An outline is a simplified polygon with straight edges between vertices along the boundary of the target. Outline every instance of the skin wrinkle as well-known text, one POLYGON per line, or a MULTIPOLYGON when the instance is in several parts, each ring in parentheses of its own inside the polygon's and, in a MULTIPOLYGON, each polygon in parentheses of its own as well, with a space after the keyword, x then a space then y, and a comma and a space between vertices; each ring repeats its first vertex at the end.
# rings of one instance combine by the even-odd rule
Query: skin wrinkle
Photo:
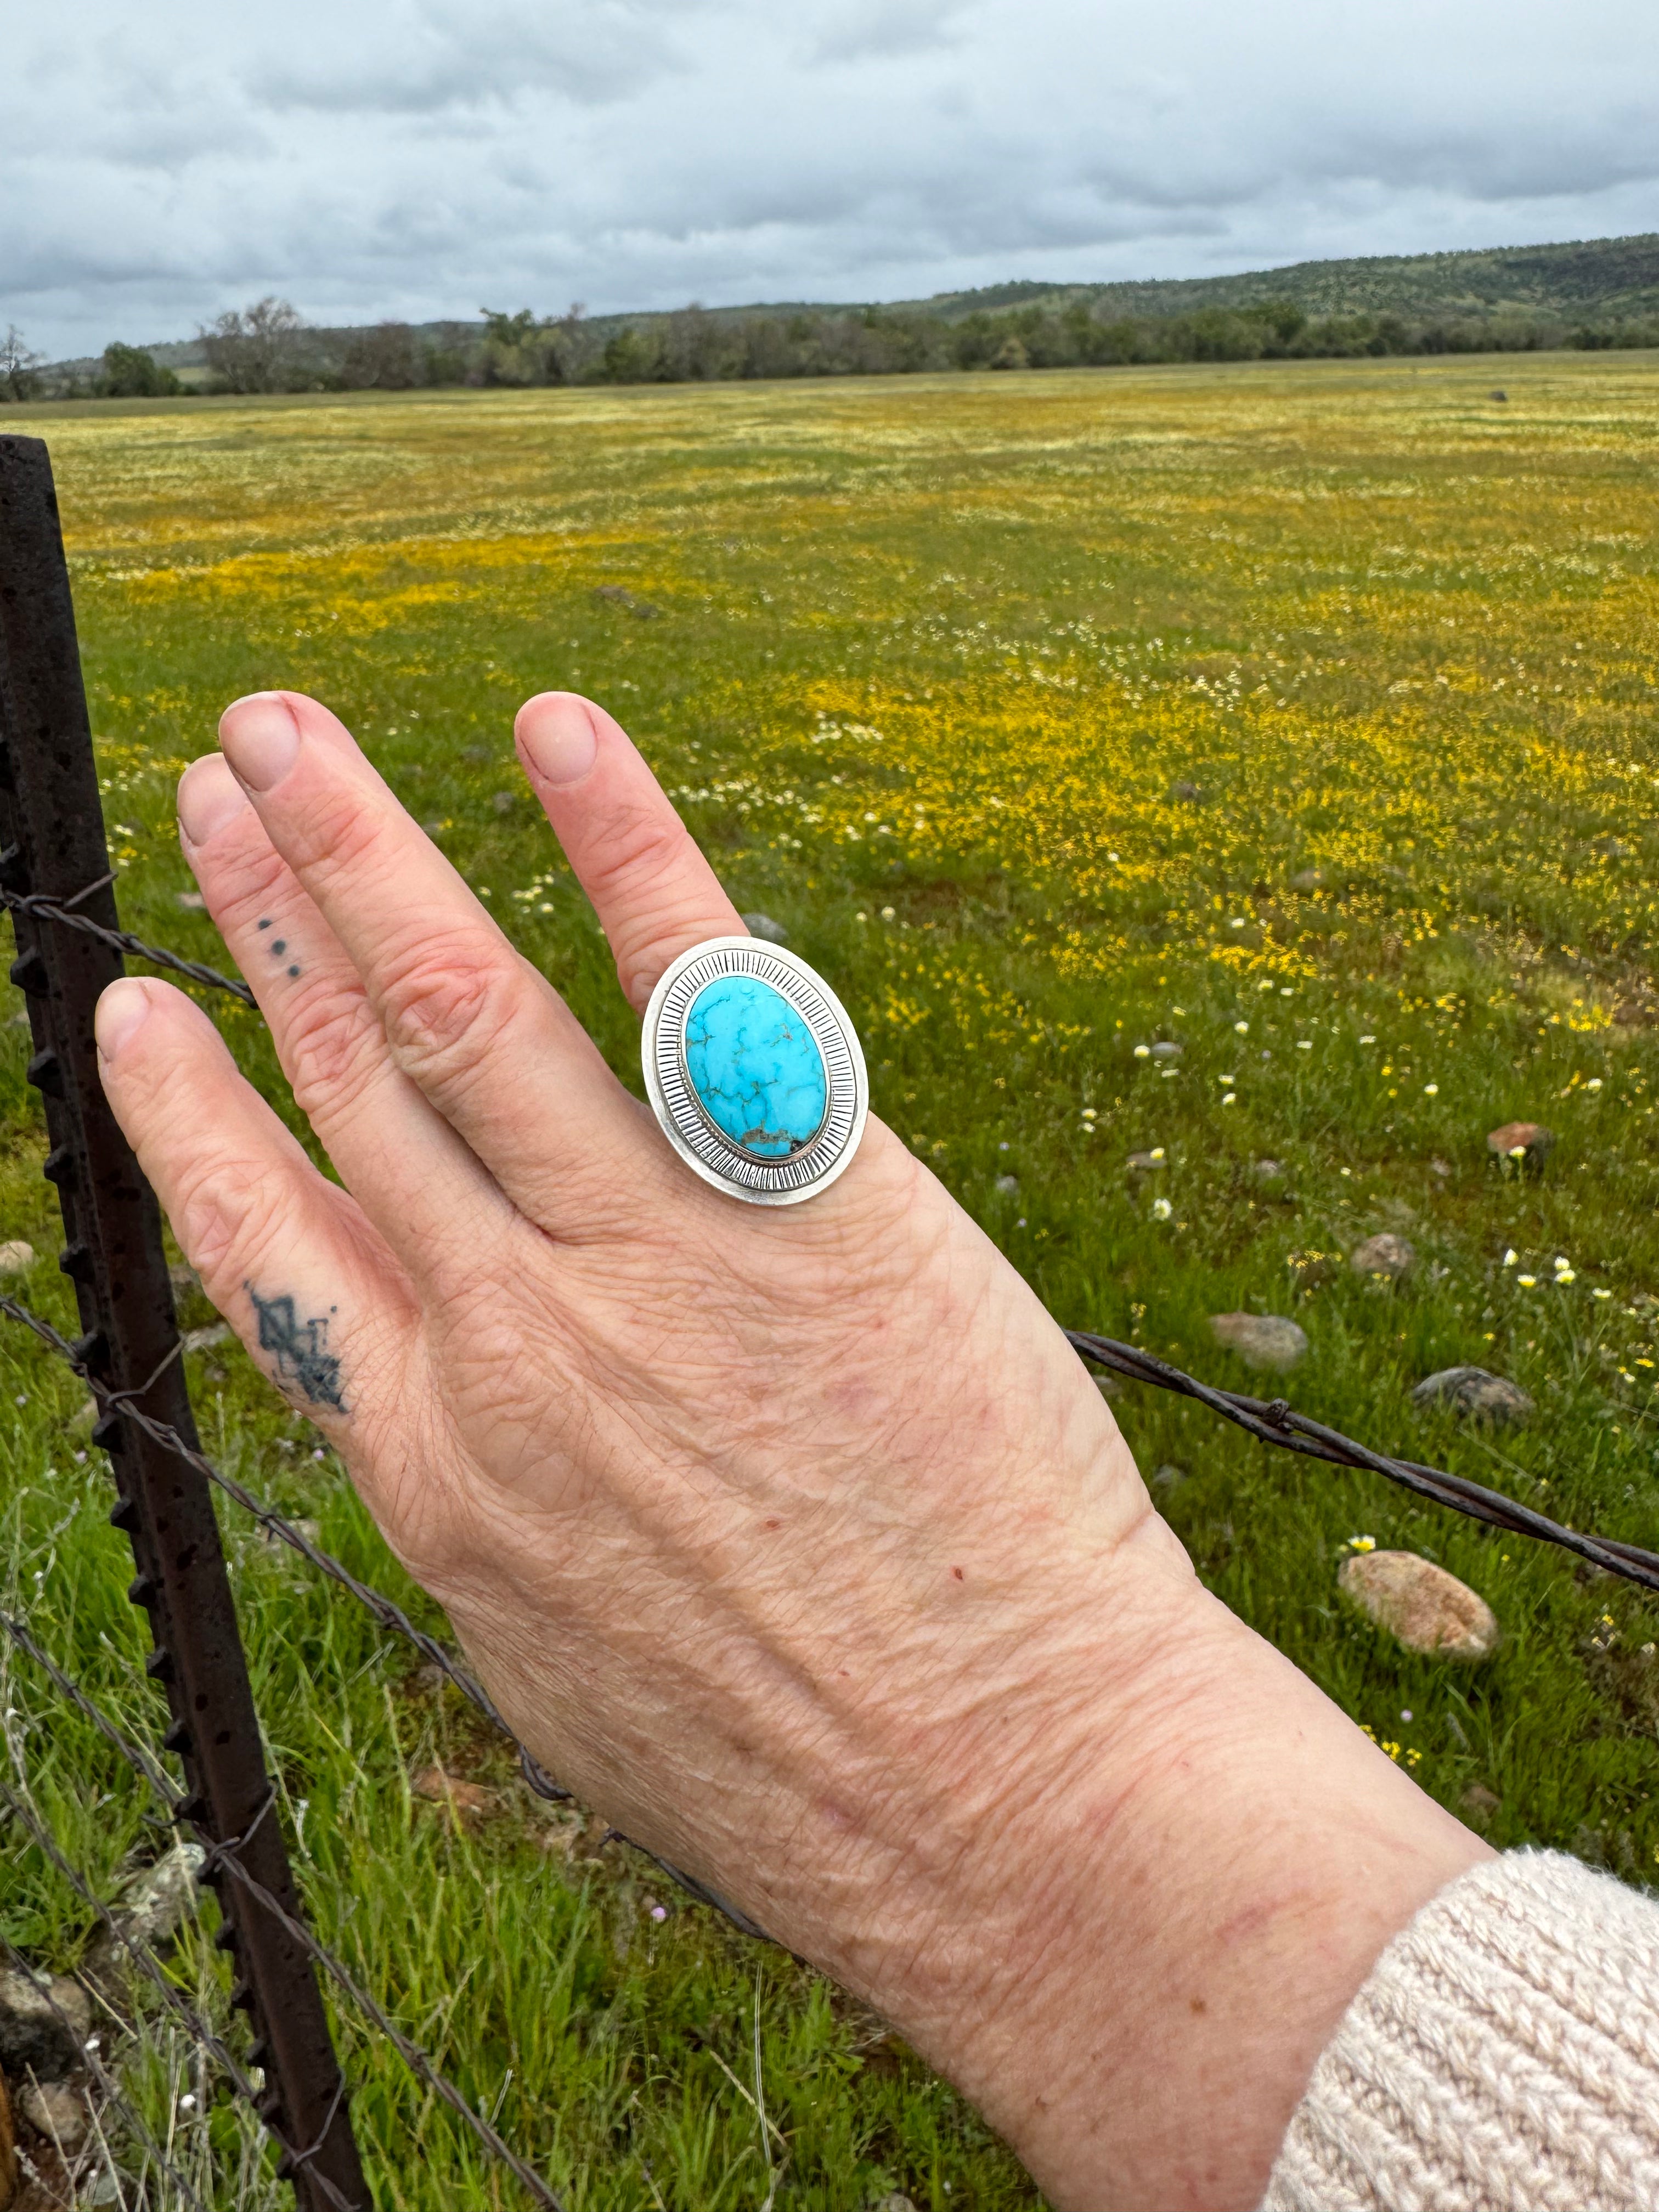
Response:
MULTIPOLYGON (((234 943, 263 916, 302 953, 309 975, 265 1007, 285 1063, 300 1074, 310 1023, 349 1066, 354 1038, 388 1082, 307 1079, 313 1120, 356 1198, 327 1185, 240 1081, 206 1022, 164 987, 106 1080, 165 1203, 183 1224, 207 1158, 199 1121, 234 1098, 243 1163, 270 1144, 270 1246, 234 1279, 343 1319, 349 1468, 398 1557, 439 1601, 504 1714, 549 1768, 620 1826, 720 1889, 884 2012, 1007 2131, 1054 2203, 1218 2212, 1265 2181, 1274 2118, 1299 2090, 1271 2047, 1239 2033, 1254 1973, 1297 1990, 1288 2068, 1357 1985, 1366 1945, 1462 1848, 1431 1807, 1401 1865, 1367 1850, 1357 1913, 1328 1797, 1380 1791, 1395 1809, 1420 1802, 1410 1784, 1204 1594, 1151 1504, 1104 1402, 1031 1293, 906 1148, 876 1121, 836 1189, 786 1215, 736 1206, 683 1172, 659 1130, 319 708, 300 701, 296 766, 191 860, 234 943), (1267 1860, 1268 1912, 1248 1911, 1267 1844, 1242 1813, 1272 1706, 1272 1740, 1318 1784, 1304 1904, 1267 1860), (306 1298, 350 1254, 361 1287, 306 1298), (1317 1969, 1304 1998, 1282 1969, 1294 1943, 1317 1969), (1288 1697, 1307 1735, 1286 1738, 1276 1710, 1288 1697), (329 1016, 329 989, 363 1011, 329 1016)), ((684 834, 664 828, 643 913, 628 910, 640 870, 615 870, 611 942, 666 914, 707 915, 723 896, 684 834)), ((628 741, 606 723, 592 787, 611 822, 663 801, 628 741)), ((579 873, 600 874, 607 821, 568 819, 579 873)), ((230 1222, 214 1231, 226 1274, 245 1257, 230 1222)))

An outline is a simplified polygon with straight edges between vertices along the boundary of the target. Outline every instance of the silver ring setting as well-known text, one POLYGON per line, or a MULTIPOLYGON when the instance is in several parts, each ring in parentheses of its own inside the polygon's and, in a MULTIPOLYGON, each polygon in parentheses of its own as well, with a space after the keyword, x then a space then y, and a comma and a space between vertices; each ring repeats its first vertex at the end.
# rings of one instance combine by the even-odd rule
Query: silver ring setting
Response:
POLYGON ((645 1088, 657 1118, 678 1155, 705 1182, 746 1202, 773 1206, 800 1204, 832 1183, 854 1158, 868 1115, 867 1075, 856 1031, 836 994, 806 963, 784 948, 745 936, 708 939, 677 958, 655 988, 645 1016, 641 1048, 645 1088))

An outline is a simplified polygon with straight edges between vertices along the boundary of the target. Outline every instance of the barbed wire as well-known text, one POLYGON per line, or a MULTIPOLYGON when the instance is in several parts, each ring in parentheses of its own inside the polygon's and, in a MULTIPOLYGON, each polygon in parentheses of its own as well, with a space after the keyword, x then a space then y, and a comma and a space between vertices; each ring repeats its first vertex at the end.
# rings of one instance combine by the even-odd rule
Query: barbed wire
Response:
POLYGON ((1659 1594, 1659 1554, 1616 1540, 1575 1531, 1495 1490, 1440 1469, 1381 1454, 1295 1411, 1285 1399, 1265 1401, 1208 1386, 1139 1347, 1091 1334, 1066 1330, 1067 1340, 1085 1360, 1103 1370, 1190 1398, 1267 1443, 1346 1468, 1371 1472, 1459 1513, 1498 1528, 1566 1548, 1604 1571, 1659 1594))
MULTIPOLYGON (((98 1919, 104 1930, 122 1948, 198 2044, 218 2063, 237 2094, 258 2112, 258 2090, 225 2042, 165 1973, 149 1945, 137 1941, 58 1849, 50 1830, 3 1779, 0 1779, 0 1801, 23 1826, 43 1854, 98 1919)), ((262 2123, 293 2166, 304 2166, 314 2154, 314 2146, 299 2149, 287 2142, 264 2112, 258 2112, 262 2123)), ((339 2212, 358 2212, 324 2174, 310 2177, 339 2212)))
MULTIPOLYGON (((92 1374, 72 1345, 49 1322, 8 1295, 0 1295, 0 1313, 21 1322, 77 1372, 100 1405, 131 1420, 153 1439, 196 1468, 266 1529, 358 1601, 380 1626, 408 1640, 516 1750, 522 1778, 533 1792, 548 1802, 572 1803, 574 1795, 549 1775, 532 1751, 514 1733, 481 1685, 453 1661, 438 1641, 419 1628, 392 1599, 359 1578, 277 1510, 187 1443, 176 1429, 153 1418, 133 1402, 155 1377, 128 1391, 114 1391, 92 1374)), ((649 1858, 672 1881, 722 1914, 746 1936, 763 1941, 773 1940, 751 1918, 701 1880, 617 1830, 609 1833, 649 1858)), ((159 1375, 177 1354, 177 1346, 155 1371, 159 1375)))
MULTIPOLYGON (((1573 1530, 1495 1490, 1439 1469, 1380 1453, 1294 1411, 1284 1399, 1265 1401, 1208 1386, 1139 1348, 1094 1334, 1066 1329, 1065 1333, 1079 1356, 1092 1365, 1192 1399, 1268 1444, 1354 1469, 1376 1473, 1425 1498, 1491 1526, 1564 1547, 1603 1570, 1659 1594, 1659 1553, 1573 1530)), ((186 1445, 176 1432, 124 1401, 118 1409, 157 1441, 190 1461, 276 1536, 352 1594, 386 1626, 412 1642, 491 1723, 518 1743, 486 1692, 388 1598, 363 1584, 287 1521, 186 1445)), ((75 910, 79 902, 113 878, 107 876, 64 902, 0 890, 0 903, 74 927, 251 1005, 258 1004, 247 986, 120 930, 110 930, 75 910)), ((77 1365, 72 1349, 55 1330, 8 1297, 0 1305, 77 1365)), ((553 1783, 520 1742, 526 1779, 538 1793, 557 1802, 571 1795, 553 1783)))
MULTIPOLYGON (((22 1324, 70 1365, 91 1390, 100 1408, 114 1411, 205 1476, 274 1537, 296 1552, 319 1572, 348 1591, 382 1626, 407 1640, 495 1727, 515 1743, 519 1741, 482 1686, 454 1662, 437 1640, 418 1627, 390 1597, 365 1583, 280 1512, 190 1445, 173 1426, 154 1419, 133 1401, 149 1387, 149 1382, 131 1391, 115 1392, 90 1371, 72 1345, 53 1325, 9 1295, 0 1295, 0 1312, 22 1324)), ((530 1784, 551 1802, 567 1802, 571 1796, 537 1766, 530 1784)), ((534 1757, 520 1744, 526 1759, 534 1757)))
POLYGON ((0 907, 45 919, 94 938, 122 952, 168 969, 204 987, 222 991, 252 1008, 258 1003, 248 985, 227 976, 216 969, 164 948, 152 945, 127 930, 111 929, 76 910, 76 902, 112 879, 107 877, 86 887, 70 901, 58 901, 43 894, 21 894, 0 886, 0 907))
MULTIPOLYGON (((269 1913, 352 2001, 367 2020, 388 2039, 421 2082, 455 2111, 488 2150, 507 2166, 545 2212, 566 2212, 561 2198, 510 2147, 422 2051, 397 2027, 376 2000, 361 1987, 347 1966, 246 1869, 238 1855, 252 1832, 252 1826, 239 1838, 210 1842, 199 1880, 205 1880, 216 1869, 225 1872, 269 1913)), ((0 1613, 0 1628, 37 1665, 148 1785, 172 1822, 182 1825, 185 1798, 163 1774, 147 1749, 128 1735, 97 1701, 41 1647, 23 1622, 0 1613)), ((269 1796, 252 1826, 263 1818, 274 1799, 269 1796)), ((301 2165, 308 2154, 289 2154, 301 2165)))
MULTIPOLYGON (((193 2212, 209 2212, 190 2180, 161 2148, 141 2112, 109 2073, 92 2040, 82 2042, 79 2031, 54 1996, 50 1979, 42 1982, 27 1960, 0 1928, 0 1952, 13 1969, 35 1989, 82 2058, 98 2086, 106 2106, 115 2110, 142 2143, 146 2153, 180 2192, 193 2212)), ((83 1974, 72 1977, 91 2001, 93 1993, 83 1974)), ((60 2142, 53 2145, 70 2169, 72 2181, 75 2171, 60 2142)))
MULTIPOLYGON (((1142 1349, 1091 1332, 1065 1331, 1075 1352, 1090 1366, 1193 1400, 1263 1443, 1348 1469, 1374 1473, 1420 1497, 1488 1526, 1565 1548, 1601 1570, 1659 1594, 1659 1553, 1571 1528, 1493 1489, 1443 1470, 1376 1451, 1294 1410, 1284 1398, 1266 1401, 1209 1386, 1142 1349)), ((483 1686, 389 1597, 354 1574, 295 1523, 137 1403, 155 1381, 115 1391, 90 1372, 75 1346, 51 1323, 9 1296, 0 1296, 0 1313, 20 1323, 82 1377, 105 1415, 117 1414, 200 1473, 265 1531, 361 1604, 381 1628, 405 1640, 517 1749, 526 1783, 545 1800, 569 1802, 572 1794, 553 1780, 509 1727, 483 1686)), ((243 1865, 237 1853, 275 1802, 274 1787, 243 1836, 210 1841, 202 1879, 222 1871, 270 1916, 395 2049, 417 2080, 455 2112, 491 2155, 505 2164, 544 2212, 565 2212, 561 2199, 392 2019, 343 1963, 243 1865)), ((224 2043, 70 1864, 30 1808, 0 1780, 0 1799, 130 1956, 239 2094, 257 2107, 255 2087, 224 2043)), ((0 888, 0 905, 96 938, 115 949, 253 1006, 258 1003, 246 984, 78 911, 80 903, 113 878, 107 875, 66 901, 0 888)), ((132 1739, 40 1645, 23 1622, 0 1613, 0 1626, 144 1781, 176 1826, 186 1801, 143 1747, 132 1739)), ((699 1881, 647 1851, 664 1873, 757 1937, 765 1932, 699 1881)), ((309 2148, 288 2146, 260 2112, 291 2174, 310 2165, 335 2118, 332 2109, 309 2148)), ((113 2082, 107 2087, 199 2212, 201 2199, 161 2154, 113 2082)), ((340 2212, 351 2209, 324 2174, 307 2177, 340 2212)))

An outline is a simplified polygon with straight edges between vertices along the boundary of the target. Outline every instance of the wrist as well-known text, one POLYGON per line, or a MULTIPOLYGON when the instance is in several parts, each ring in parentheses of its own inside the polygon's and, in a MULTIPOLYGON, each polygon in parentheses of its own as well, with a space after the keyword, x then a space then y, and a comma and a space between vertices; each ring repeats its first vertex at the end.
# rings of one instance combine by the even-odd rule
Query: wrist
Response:
POLYGON ((1486 1854, 1485 1847, 1422 1792, 1297 1670, 1201 1589, 1169 1530, 1150 1516, 1101 1570, 1079 1616, 1100 1628, 1058 1656, 1042 1698, 1048 1722, 1002 1764, 1000 1791, 981 1793, 975 1844, 958 1863, 951 1906, 889 1991, 873 1999, 1004 2134, 1057 2206, 1139 2205, 1194 2212, 1259 2201, 1282 2134, 1320 2052, 1385 1944, 1442 1886, 1486 1854))

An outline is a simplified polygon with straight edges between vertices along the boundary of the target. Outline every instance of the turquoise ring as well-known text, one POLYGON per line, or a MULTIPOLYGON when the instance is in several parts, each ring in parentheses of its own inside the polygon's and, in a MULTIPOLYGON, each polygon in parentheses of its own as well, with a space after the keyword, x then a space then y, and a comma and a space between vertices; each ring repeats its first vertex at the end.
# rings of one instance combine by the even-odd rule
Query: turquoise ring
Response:
POLYGON ((807 963, 781 947, 743 935, 707 940, 676 959, 658 984, 646 1012, 642 1039, 643 1074, 651 1106, 676 1152, 704 1181, 740 1200, 771 1206, 799 1204, 830 1186, 850 1163, 863 1133, 868 1109, 867 1073, 856 1032, 836 996, 807 963))

